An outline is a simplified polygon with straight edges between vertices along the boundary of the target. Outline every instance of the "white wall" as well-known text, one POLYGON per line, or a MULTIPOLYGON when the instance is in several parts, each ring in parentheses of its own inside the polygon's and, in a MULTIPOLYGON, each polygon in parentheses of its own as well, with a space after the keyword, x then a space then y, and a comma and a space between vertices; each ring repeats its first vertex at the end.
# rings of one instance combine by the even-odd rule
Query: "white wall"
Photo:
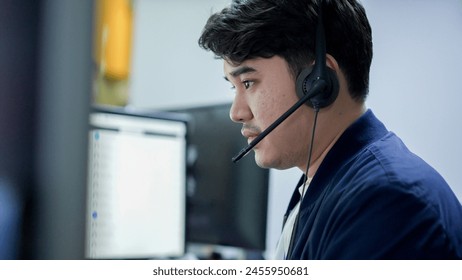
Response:
POLYGON ((167 108, 199 105, 224 102, 232 100, 228 84, 224 82, 222 62, 214 58, 213 54, 205 51, 198 46, 198 39, 205 24, 211 13, 221 10, 229 1, 225 0, 176 0, 172 1, 158 0, 134 0, 134 38, 130 104, 137 107, 148 108, 167 108))
MULTIPOLYGON (((462 201, 462 173, 457 161, 462 157, 462 128, 459 108, 462 104, 462 72, 458 69, 462 62, 462 0, 433 1, 391 0, 386 1, 363 0, 373 30, 374 56, 371 73, 370 96, 367 103, 392 131, 396 132, 412 150, 433 165, 447 180, 462 201)), ((212 11, 219 11, 229 0, 177 0, 173 1, 153 0, 135 0, 135 34, 131 105, 146 108, 166 108, 218 103, 232 100, 228 84, 223 81, 222 62, 214 59, 212 54, 204 51, 197 46, 197 40, 206 20, 212 11)), ((285 171, 275 171, 271 173, 268 234, 268 247, 273 248, 281 230, 282 217, 291 192, 300 173, 297 169, 285 171)))

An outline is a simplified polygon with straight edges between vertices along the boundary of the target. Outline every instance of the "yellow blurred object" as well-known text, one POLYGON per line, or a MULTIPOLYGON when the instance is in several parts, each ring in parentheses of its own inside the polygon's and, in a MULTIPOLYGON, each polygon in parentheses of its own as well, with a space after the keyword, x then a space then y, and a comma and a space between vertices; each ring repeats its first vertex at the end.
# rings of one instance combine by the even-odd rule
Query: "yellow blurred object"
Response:
POLYGON ((129 79, 130 69, 132 42, 132 29, 133 9, 131 0, 96 0, 96 16, 94 57, 100 73, 108 79, 121 80, 129 79))
POLYGON ((94 103, 98 104, 120 106, 124 106, 128 105, 129 93, 130 72, 132 49, 132 31, 133 11, 132 0, 96 0, 94 51, 93 55, 96 67, 94 81, 94 103))

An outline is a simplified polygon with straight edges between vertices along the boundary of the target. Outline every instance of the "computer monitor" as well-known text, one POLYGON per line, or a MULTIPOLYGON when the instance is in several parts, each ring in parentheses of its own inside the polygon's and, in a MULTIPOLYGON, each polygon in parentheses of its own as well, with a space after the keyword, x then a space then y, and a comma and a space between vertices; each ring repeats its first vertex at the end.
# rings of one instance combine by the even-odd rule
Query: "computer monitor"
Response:
POLYGON ((189 243, 219 245, 259 251, 265 251, 266 237, 268 190, 269 171, 257 166, 252 155, 244 158, 238 163, 233 163, 231 159, 247 144, 245 139, 240 132, 242 126, 231 121, 229 117, 230 103, 180 109, 175 111, 188 114, 190 118, 190 127, 188 131, 190 147, 189 171, 187 239, 189 243))
POLYGON ((131 110, 97 107, 90 115, 89 152, 87 203, 86 257, 93 259, 134 259, 179 257, 185 253, 186 193, 186 173, 187 121, 184 116, 162 112, 144 112, 131 110))

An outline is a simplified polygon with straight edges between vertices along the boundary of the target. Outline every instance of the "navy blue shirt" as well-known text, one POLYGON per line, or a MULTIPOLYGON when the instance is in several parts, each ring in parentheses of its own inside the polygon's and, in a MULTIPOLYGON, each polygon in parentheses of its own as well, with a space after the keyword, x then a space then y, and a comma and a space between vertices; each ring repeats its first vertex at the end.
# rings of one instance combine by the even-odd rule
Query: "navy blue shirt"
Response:
MULTIPOLYGON (((300 208, 300 220, 294 236, 292 253, 287 259, 462 259, 462 206, 443 178, 431 167, 420 158, 408 150, 401 140, 393 133, 388 131, 382 123, 369 110, 345 131, 326 156, 312 180, 300 208)), ((288 208, 288 214, 300 198, 297 185, 288 208)))

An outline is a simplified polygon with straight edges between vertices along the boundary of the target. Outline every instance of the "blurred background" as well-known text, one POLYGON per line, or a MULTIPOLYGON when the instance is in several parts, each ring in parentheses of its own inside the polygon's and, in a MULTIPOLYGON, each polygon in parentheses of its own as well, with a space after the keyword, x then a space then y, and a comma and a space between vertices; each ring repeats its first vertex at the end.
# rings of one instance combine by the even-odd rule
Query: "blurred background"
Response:
MULTIPOLYGON (((241 168, 226 164, 219 167, 240 180, 229 183, 212 177, 211 165, 227 158, 240 150, 239 128, 227 121, 227 111, 233 96, 223 77, 222 62, 198 47, 197 40, 209 15, 229 4, 224 0, 0 0, 0 259, 86 259, 88 145, 89 119, 94 104, 145 112, 174 112, 189 116, 188 143, 194 152, 187 154, 185 165, 193 180, 186 181, 189 214, 185 240, 187 253, 206 258, 264 258, 272 253, 282 226, 282 217, 291 193, 301 174, 300 170, 264 171, 244 163, 241 168), (219 230, 223 217, 236 222, 236 228, 246 228, 230 237, 219 230), (220 140, 226 124, 226 131, 236 130, 235 136, 225 134, 230 143, 226 151, 220 140), (201 226, 210 226, 209 236, 197 229, 201 226), (206 214, 226 209, 213 219, 206 214), (239 218, 251 212, 256 213, 250 220, 239 218), (249 221, 261 221, 252 228, 249 221), (242 173, 244 167, 253 171, 242 173), (207 135, 208 142, 199 135, 207 135), (260 178, 257 183, 250 178, 260 178)), ((458 81, 462 59, 462 0, 430 1, 394 0, 388 1, 362 0, 373 30, 374 55, 371 72, 370 93, 367 104, 389 129, 397 133, 411 149, 439 171, 462 201, 462 174, 459 170, 458 159, 462 157, 460 113, 462 86, 458 81)))

